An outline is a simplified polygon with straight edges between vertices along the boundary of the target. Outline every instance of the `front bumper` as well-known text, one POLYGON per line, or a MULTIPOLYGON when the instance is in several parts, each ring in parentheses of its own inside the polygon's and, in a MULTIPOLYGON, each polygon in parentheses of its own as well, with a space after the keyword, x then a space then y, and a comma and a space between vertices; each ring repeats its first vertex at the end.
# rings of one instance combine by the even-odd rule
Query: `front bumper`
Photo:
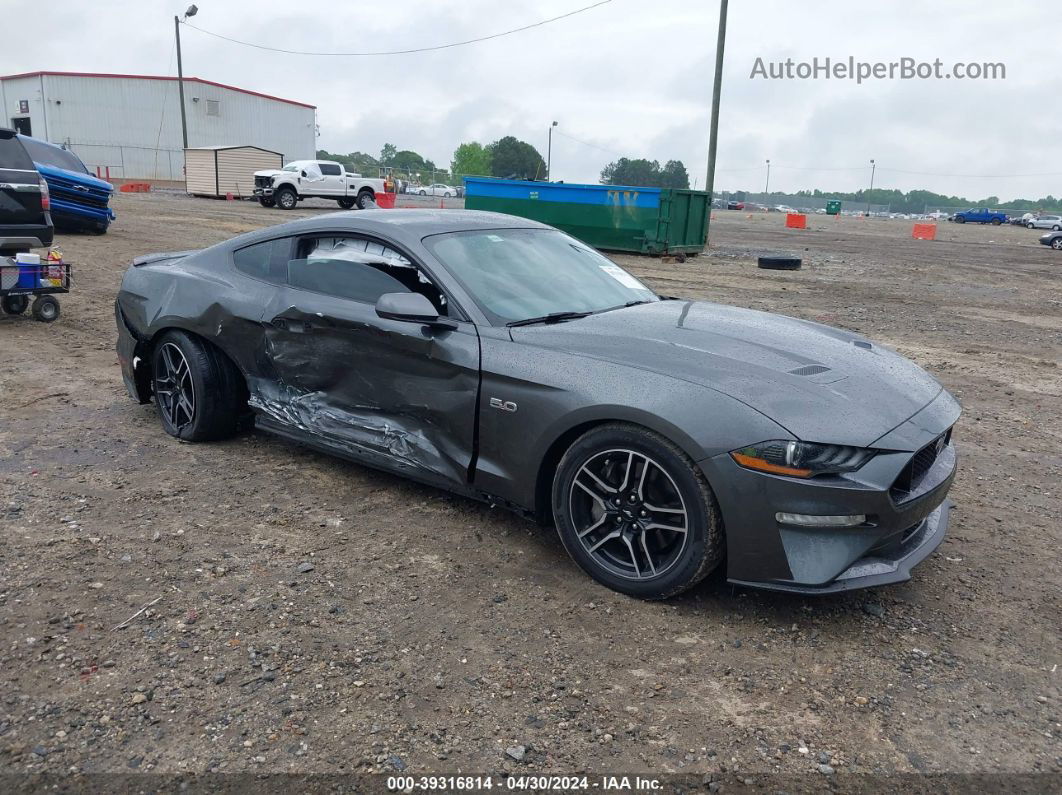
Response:
POLYGON ((253 195, 258 198, 271 198, 274 194, 275 190, 271 187, 255 187, 253 190, 253 195))
MULTIPOLYGON (((912 569, 940 544, 947 530, 950 503, 946 499, 957 470, 957 454, 949 440, 913 489, 901 492, 895 486, 921 445, 908 452, 881 452, 857 472, 842 476, 823 476, 805 480, 768 474, 739 467, 727 453, 699 462, 718 498, 727 537, 727 581, 767 589, 811 594, 823 594, 906 581, 912 569), (822 516, 865 515, 867 520, 859 526, 843 528, 795 526, 777 521, 777 512, 822 516)), ((947 430, 947 424, 925 437, 926 444, 947 430)), ((913 432, 910 426, 891 435, 894 440, 913 432)))

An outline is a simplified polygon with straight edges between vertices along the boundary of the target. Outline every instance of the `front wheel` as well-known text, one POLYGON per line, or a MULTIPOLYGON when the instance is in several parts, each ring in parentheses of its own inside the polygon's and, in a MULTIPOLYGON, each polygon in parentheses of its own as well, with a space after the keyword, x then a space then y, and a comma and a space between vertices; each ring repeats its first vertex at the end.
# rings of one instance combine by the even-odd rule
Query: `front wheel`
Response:
POLYGON ((1062 250, 1062 236, 1054 238, 1051 242, 1051 247, 1056 250, 1062 250))
POLYGON ((1053 232, 1054 231, 1058 231, 1062 230, 1062 226, 1061 226, 1057 224, 1052 227, 1053 232))
POLYGON ((966 220, 963 216, 958 216, 954 219, 956 223, 963 224, 967 221, 966 220))
POLYGON ((724 553, 724 534, 717 502, 703 474, 682 450, 666 439, 637 425, 609 424, 589 430, 568 449, 558 467, 552 490, 553 514, 562 543, 575 562, 597 581, 614 590, 645 599, 664 599, 694 586, 718 565, 724 553))
POLYGON ((276 201, 271 197, 267 197, 263 196, 259 198, 259 202, 262 207, 267 208, 272 208, 276 206, 276 201))
POLYGON ((290 210, 295 208, 297 204, 298 198, 295 190, 290 187, 283 187, 274 194, 274 199, 278 207, 283 210, 290 210))
POLYGON ((165 333, 154 347, 152 357, 153 389, 157 412, 164 429, 170 435, 189 441, 204 441, 224 438, 236 432, 246 399, 242 378, 235 365, 216 348, 182 331, 172 330, 165 333))
POLYGON ((52 295, 39 295, 32 304, 31 313, 34 319, 41 322, 50 323, 58 319, 60 315, 60 305, 58 300, 52 295))
POLYGON ((1033 229, 1034 227, 1034 223, 1030 221, 1026 223, 1026 227, 1029 229, 1033 229))

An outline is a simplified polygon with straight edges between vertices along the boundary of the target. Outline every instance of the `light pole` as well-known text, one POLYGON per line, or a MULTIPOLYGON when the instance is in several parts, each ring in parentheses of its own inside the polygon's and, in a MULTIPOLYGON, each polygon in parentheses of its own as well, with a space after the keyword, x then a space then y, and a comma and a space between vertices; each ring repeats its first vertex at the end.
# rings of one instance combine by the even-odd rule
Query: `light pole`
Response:
POLYGON ((183 71, 180 38, 179 25, 183 20, 196 15, 198 9, 196 5, 192 4, 187 9, 183 18, 174 17, 176 44, 176 53, 178 74, 179 96, 182 130, 183 148, 188 149, 188 139, 186 115, 183 80, 183 71))
POLYGON ((870 194, 873 190, 874 177, 876 168, 875 160, 871 158, 870 162, 872 167, 870 182, 870 186, 868 191, 867 214, 869 217, 871 203, 870 198, 870 194))
POLYGON ((548 135, 547 162, 546 181, 550 182, 551 164, 551 149, 552 131, 554 127, 558 126, 558 122, 554 120, 549 128, 548 135))
POLYGON ((720 10, 717 37, 717 43, 712 105, 710 125, 710 133, 706 185, 705 189, 708 194, 709 205, 711 203, 714 186, 719 110, 725 40, 728 0, 720 0, 720 10))
POLYGON ((766 172, 765 195, 765 203, 767 200, 767 195, 769 192, 770 165, 770 161, 768 158, 766 161, 766 172))

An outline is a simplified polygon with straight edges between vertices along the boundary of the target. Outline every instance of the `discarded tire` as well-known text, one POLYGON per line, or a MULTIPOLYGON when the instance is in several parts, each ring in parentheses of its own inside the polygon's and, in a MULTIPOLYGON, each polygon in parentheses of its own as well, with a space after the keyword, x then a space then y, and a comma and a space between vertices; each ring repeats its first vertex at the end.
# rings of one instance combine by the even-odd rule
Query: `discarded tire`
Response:
POLYGON ((776 256, 764 256, 758 258, 758 267, 763 269, 780 270, 796 270, 801 268, 802 261, 799 257, 776 256))

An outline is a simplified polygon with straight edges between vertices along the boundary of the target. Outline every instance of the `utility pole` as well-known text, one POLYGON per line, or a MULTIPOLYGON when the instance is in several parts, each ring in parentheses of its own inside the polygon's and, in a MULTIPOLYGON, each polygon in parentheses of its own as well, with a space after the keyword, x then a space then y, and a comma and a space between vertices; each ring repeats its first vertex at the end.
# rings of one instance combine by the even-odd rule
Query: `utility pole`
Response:
MULTIPOLYGON (((174 17, 179 94, 180 109, 182 132, 183 148, 188 149, 188 139, 186 113, 183 80, 183 70, 180 37, 180 30, 179 25, 183 20, 175 15, 174 17)), ((185 13, 184 18, 195 16, 198 10, 197 6, 193 4, 189 6, 185 13)))
POLYGON ((554 120, 549 128, 548 136, 547 159, 546 181, 549 182, 551 179, 550 175, 551 173, 551 148, 552 132, 553 128, 557 126, 558 122, 554 120))
POLYGON ((876 167, 875 160, 871 159, 870 161, 872 168, 869 191, 868 190, 867 214, 869 217, 871 203, 869 194, 873 191, 874 178, 876 167))
POLYGON ((766 171, 765 196, 765 203, 767 200, 767 196, 769 192, 770 165, 770 159, 766 159, 766 171))
POLYGON ((707 172, 705 189, 708 193, 709 203, 711 203, 714 185, 717 145, 719 110, 727 16, 728 0, 720 0, 720 8, 717 38, 716 58, 713 91, 707 172))

